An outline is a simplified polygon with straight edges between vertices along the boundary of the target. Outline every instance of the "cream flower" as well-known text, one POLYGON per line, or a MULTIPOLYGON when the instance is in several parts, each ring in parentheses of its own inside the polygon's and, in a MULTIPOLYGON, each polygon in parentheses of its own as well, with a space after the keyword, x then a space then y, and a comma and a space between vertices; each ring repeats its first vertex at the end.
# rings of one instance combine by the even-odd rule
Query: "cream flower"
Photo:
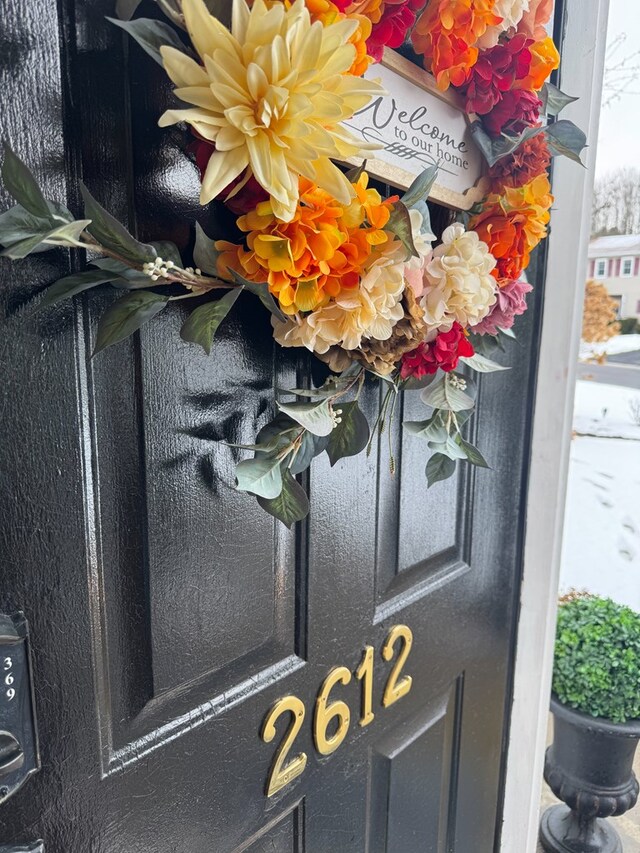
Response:
MULTIPOLYGON (((364 339, 388 340, 396 323, 404 316, 402 298, 406 285, 413 286, 411 279, 417 274, 422 279, 424 265, 431 255, 431 240, 435 239, 433 234, 422 231, 423 218, 418 210, 410 210, 414 244, 420 256, 407 259, 405 246, 397 240, 391 241, 364 272, 357 289, 344 289, 329 303, 304 316, 296 315, 282 322, 272 317, 275 339, 280 345, 291 347, 302 346, 318 354, 328 353, 334 346, 346 350, 356 350, 364 339)), ((331 360, 336 363, 336 356, 332 351, 331 360)))
POLYGON ((488 27, 485 32, 476 43, 476 46, 481 49, 487 49, 497 45, 501 34, 509 29, 517 27, 524 15, 529 9, 529 4, 530 0, 496 0, 492 11, 503 19, 501 23, 497 25, 488 27))
POLYGON ((432 260, 426 264, 424 279, 425 288, 421 303, 425 312, 424 321, 431 327, 448 332, 456 321, 464 327, 473 326, 482 320, 496 301, 497 284, 491 272, 496 265, 496 259, 490 254, 487 244, 481 241, 475 231, 465 231, 463 224, 455 223, 444 230, 441 245, 434 250, 432 260))
POLYGON ((343 290, 331 303, 303 317, 295 317, 285 323, 273 320, 275 340, 283 346, 302 346, 319 353, 326 353, 330 347, 338 345, 347 350, 358 349, 363 338, 386 340, 391 337, 393 326, 405 315, 401 302, 404 286, 404 262, 393 263, 387 258, 381 257, 376 260, 362 277, 359 287, 352 290, 343 290))
POLYGON ((380 146, 360 143, 341 124, 384 90, 376 83, 346 74, 355 59, 355 47, 348 41, 359 25, 357 20, 345 19, 326 26, 318 21, 312 24, 304 0, 296 0, 289 9, 282 2, 269 6, 262 0, 255 0, 250 10, 244 0, 234 0, 231 33, 207 9, 203 0, 183 0, 182 6, 187 30, 202 64, 170 46, 160 48, 165 69, 176 86, 175 96, 194 107, 165 111, 158 124, 166 126, 183 121, 193 126, 198 134, 216 145, 202 181, 201 204, 207 204, 246 169, 247 181, 251 173, 271 197, 273 212, 282 221, 291 221, 297 208, 299 175, 307 177, 346 205, 354 194, 350 183, 329 158, 343 159, 380 146))

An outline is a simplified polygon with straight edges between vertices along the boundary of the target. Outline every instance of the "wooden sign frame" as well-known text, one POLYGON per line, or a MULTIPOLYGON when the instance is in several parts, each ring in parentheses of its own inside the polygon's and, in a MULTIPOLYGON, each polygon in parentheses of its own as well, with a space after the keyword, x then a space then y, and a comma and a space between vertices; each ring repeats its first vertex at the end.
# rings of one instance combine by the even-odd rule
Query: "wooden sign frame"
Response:
MULTIPOLYGON (((382 63, 372 65, 364 76, 373 79, 380 78, 387 91, 385 97, 372 99, 372 103, 344 124, 351 132, 367 141, 377 141, 384 145, 384 152, 367 159, 367 171, 374 177, 401 189, 407 189, 417 175, 430 165, 439 165, 438 176, 429 196, 433 201, 456 210, 468 210, 486 195, 486 161, 473 139, 470 126, 477 117, 466 115, 462 98, 452 90, 441 92, 432 75, 392 50, 385 48, 382 63), (412 102, 398 104, 393 89, 394 78, 399 79, 398 87, 412 102), (434 124, 424 120, 431 119, 430 104, 440 124, 434 124), (414 168, 403 168, 404 162, 411 162, 414 168), (379 109, 383 114, 384 128, 378 116, 379 109), (408 89, 404 81, 408 81, 415 93, 408 89), (420 90, 426 94, 424 100, 420 96, 420 90), (430 128, 425 135, 424 128, 430 128)), ((351 165, 359 166, 364 158, 354 157, 346 161, 351 165)))

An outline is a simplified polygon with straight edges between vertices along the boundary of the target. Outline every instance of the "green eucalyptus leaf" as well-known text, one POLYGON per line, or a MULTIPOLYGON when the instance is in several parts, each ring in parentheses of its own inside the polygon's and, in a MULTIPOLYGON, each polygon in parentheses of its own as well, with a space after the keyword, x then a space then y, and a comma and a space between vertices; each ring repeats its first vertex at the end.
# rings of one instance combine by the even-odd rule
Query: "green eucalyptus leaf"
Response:
POLYGON ((544 127, 527 128, 523 133, 518 136, 514 137, 503 135, 497 138, 493 138, 487 134, 480 120, 476 120, 469 126, 474 140, 480 149, 488 164, 492 166, 500 159, 515 151, 525 140, 545 131, 544 127))
POLYGON ((473 416, 474 410, 473 409, 469 409, 456 413, 455 417, 459 429, 473 416))
POLYGON ((126 289, 142 289, 149 288, 152 283, 149 277, 143 273, 118 260, 110 258, 98 258, 90 262, 92 266, 115 273, 117 277, 113 278, 114 286, 122 287, 126 289))
POLYGON ((167 297, 156 294, 150 291, 136 291, 127 294, 112 303, 99 320, 94 355, 106 348, 126 338, 136 331, 145 323, 165 308, 168 301, 167 297))
POLYGON ((175 243, 171 241, 153 241, 149 244, 155 249, 157 256, 161 258, 165 261, 171 261, 179 268, 183 268, 183 261, 179 250, 175 243))
POLYGON ((239 287, 231 290, 214 302, 207 302, 193 310, 181 328, 180 335, 185 341, 201 345, 208 356, 211 350, 213 339, 220 324, 226 317, 240 295, 243 288, 239 287))
POLYGON ((119 27, 129 34, 150 57, 164 68, 160 48, 164 46, 169 46, 183 53, 187 53, 187 49, 173 28, 164 22, 151 19, 143 18, 132 20, 119 20, 115 18, 107 17, 107 20, 119 27))
POLYGON ((435 372, 432 374, 427 374, 420 378, 410 377, 404 381, 402 387, 406 390, 421 390, 427 387, 437 380, 437 375, 435 372))
POLYGON ((455 412, 473 408, 474 404, 474 399, 460 389, 453 387, 449 378, 451 374, 446 374, 430 386, 421 392, 421 398, 424 403, 436 409, 442 409, 455 412))
POLYGON ((578 100, 578 98, 566 94, 553 84, 548 82, 544 84, 540 96, 543 102, 543 108, 542 112, 551 116, 556 116, 569 104, 578 100))
POLYGON ((553 154, 561 154, 578 163, 583 165, 580 155, 587 144, 586 134, 572 122, 568 120, 561 120, 555 122, 546 128, 546 136, 549 147, 553 154))
POLYGON ((0 254, 13 259, 21 259, 32 253, 46 250, 54 246, 83 246, 78 237, 86 228, 90 220, 79 220, 79 221, 57 226, 52 228, 50 222, 48 228, 44 233, 40 233, 14 243, 6 247, 0 254))
POLYGON ((60 279, 45 290, 37 308, 48 307, 64 299, 70 298, 84 291, 113 280, 115 274, 98 270, 88 270, 83 272, 70 275, 60 279))
POLYGON ((446 456, 453 460, 466 459, 466 454, 452 437, 447 434, 444 441, 429 441, 428 444, 429 449, 438 453, 446 456))
POLYGON ((282 390, 281 393, 289 394, 302 397, 317 398, 328 398, 332 397, 352 384, 354 378, 353 374, 336 376, 330 375, 324 383, 317 388, 303 389, 296 388, 292 389, 282 390))
POLYGON ((335 465, 339 459, 356 455, 365 449, 369 440, 370 430, 368 421, 359 406, 357 401, 343 403, 339 402, 336 406, 335 413, 341 420, 330 433, 327 450, 331 466, 335 465))
POLYGON ((250 459, 244 460, 237 465, 235 471, 238 490, 249 492, 257 496, 269 499, 274 499, 281 493, 283 486, 282 474, 279 461, 275 455, 261 455, 250 459))
POLYGON ((392 205, 390 217, 385 229, 391 232, 401 241, 407 252, 407 258, 412 256, 419 257, 419 253, 416 249, 413 239, 413 233, 409 210, 401 200, 392 205))
POLYGON ((135 13, 142 0, 117 0, 116 7, 116 15, 122 20, 127 21, 131 19, 135 13))
POLYGON ((424 421, 404 422, 403 427, 408 433, 427 440, 441 443, 445 442, 449 434, 443 423, 441 413, 436 411, 432 417, 424 421))
POLYGON ((91 194, 84 184, 80 181, 80 189, 84 200, 86 216, 92 220, 89 232, 102 246, 115 252, 135 264, 142 264, 155 260, 156 252, 153 246, 139 242, 128 232, 124 226, 102 207, 91 194))
POLYGON ((434 453, 427 462, 426 469, 427 482, 429 487, 440 481, 450 478, 454 473, 456 469, 456 461, 441 453, 434 453))
POLYGON ((52 228, 50 220, 30 214, 22 205, 16 205, 0 214, 0 245, 8 246, 47 232, 52 228))
POLYGON ((479 450, 473 445, 467 442, 459 435, 456 440, 460 448, 470 463, 479 467, 488 468, 490 467, 479 450))
POLYGON ((487 334, 481 335, 472 333, 469 337, 476 354, 480 354, 484 356, 488 356, 494 354, 500 349, 502 348, 498 339, 498 336, 487 334))
POLYGON ((290 529, 295 522, 303 520, 308 514, 310 506, 308 497, 302 487, 294 478, 288 469, 285 470, 282 476, 282 488, 280 494, 272 499, 261 497, 257 498, 259 505, 267 512, 279 520, 290 529))
POLYGON ((13 152, 9 145, 5 143, 4 150, 5 155, 1 173, 3 182, 5 187, 18 203, 34 216, 49 220, 51 213, 50 208, 43 195, 39 185, 32 173, 22 160, 13 152))
POLYGON ((256 442, 260 445, 270 444, 274 438, 279 437, 284 440, 284 444, 288 444, 291 440, 291 436, 300 432, 300 426, 295 420, 280 412, 275 418, 264 426, 259 432, 256 438, 256 442))
POLYGON ((7 246, 0 252, 0 256, 8 257, 13 260, 21 259, 26 257, 32 253, 45 250, 50 248, 50 246, 46 246, 43 242, 49 232, 50 229, 42 233, 36 234, 7 246))
POLYGON ((270 292, 267 283, 258 283, 249 281, 233 270, 229 270, 236 283, 244 286, 248 291, 257 296, 266 308, 275 316, 283 322, 287 319, 278 306, 274 298, 270 292))
POLYGON ((328 436, 334 428, 335 424, 328 401, 325 400, 318 403, 296 403, 286 404, 279 402, 277 404, 280 411, 290 417, 314 435, 321 436, 328 436))
POLYGON ((197 268, 208 274, 217 275, 217 261, 219 254, 215 247, 215 241, 207 236, 200 224, 196 221, 195 228, 195 244, 193 254, 194 262, 197 268))
POLYGON ((292 462, 289 469, 294 476, 300 474, 307 469, 316 455, 315 436, 305 429, 302 434, 300 445, 292 462))
POLYGON ((43 242, 48 245, 86 248, 79 238, 82 232, 86 230, 91 223, 89 218, 84 220, 78 220, 61 225, 49 232, 43 242))
MULTIPOLYGON (((229 447, 248 450, 251 450, 257 453, 270 453, 282 449, 283 445, 283 439, 287 438, 279 434, 268 442, 255 444, 245 444, 222 441, 221 443, 229 447)), ((290 443, 287 439, 284 443, 290 443)))
POLYGON ((467 365, 477 372, 482 373, 488 373, 509 370, 510 367, 501 365, 476 352, 473 356, 467 357, 461 357, 460 361, 467 365))
POLYGON ((413 208, 418 204, 426 201, 435 182, 438 170, 438 166, 434 165, 424 170, 417 176, 401 199, 402 203, 408 208, 413 208))

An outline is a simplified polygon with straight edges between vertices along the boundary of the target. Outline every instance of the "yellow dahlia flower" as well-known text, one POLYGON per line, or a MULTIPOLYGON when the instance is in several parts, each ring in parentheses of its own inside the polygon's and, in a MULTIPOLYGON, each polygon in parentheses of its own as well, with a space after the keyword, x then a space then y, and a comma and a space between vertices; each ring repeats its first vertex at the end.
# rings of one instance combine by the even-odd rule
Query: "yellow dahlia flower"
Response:
POLYGON ((299 174, 309 179, 346 205, 354 195, 350 183, 329 158, 344 159, 374 147, 358 142, 341 124, 383 91, 378 84, 347 74, 356 56, 356 47, 349 41, 358 27, 358 21, 346 19, 325 26, 319 21, 313 23, 303 0, 296 0, 290 8, 280 3, 268 7, 263 0, 255 0, 250 10, 244 0, 234 0, 231 33, 209 12, 202 0, 183 0, 182 8, 188 33, 201 60, 201 64, 170 46, 160 48, 165 69, 176 86, 175 96, 194 107, 165 111, 159 122, 161 127, 183 121, 191 124, 198 134, 216 145, 202 181, 201 204, 207 204, 246 169, 271 196, 272 210, 277 218, 288 223, 294 216, 298 199, 299 174))

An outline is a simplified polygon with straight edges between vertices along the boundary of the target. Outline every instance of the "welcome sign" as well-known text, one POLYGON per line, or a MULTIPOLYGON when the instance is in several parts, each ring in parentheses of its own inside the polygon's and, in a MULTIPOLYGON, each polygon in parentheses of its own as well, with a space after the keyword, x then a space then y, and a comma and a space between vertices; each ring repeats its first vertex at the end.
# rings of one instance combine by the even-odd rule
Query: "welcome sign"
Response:
POLYGON ((485 191, 477 184, 482 177, 485 161, 474 141, 462 103, 455 94, 440 92, 432 76, 391 50, 385 50, 382 63, 371 66, 364 77, 380 80, 388 94, 379 96, 345 123, 346 127, 367 142, 378 142, 384 147, 373 154, 374 159, 367 159, 367 171, 379 179, 404 189, 428 166, 439 165, 438 179, 430 194, 430 198, 449 207, 465 210, 481 199, 485 191))

